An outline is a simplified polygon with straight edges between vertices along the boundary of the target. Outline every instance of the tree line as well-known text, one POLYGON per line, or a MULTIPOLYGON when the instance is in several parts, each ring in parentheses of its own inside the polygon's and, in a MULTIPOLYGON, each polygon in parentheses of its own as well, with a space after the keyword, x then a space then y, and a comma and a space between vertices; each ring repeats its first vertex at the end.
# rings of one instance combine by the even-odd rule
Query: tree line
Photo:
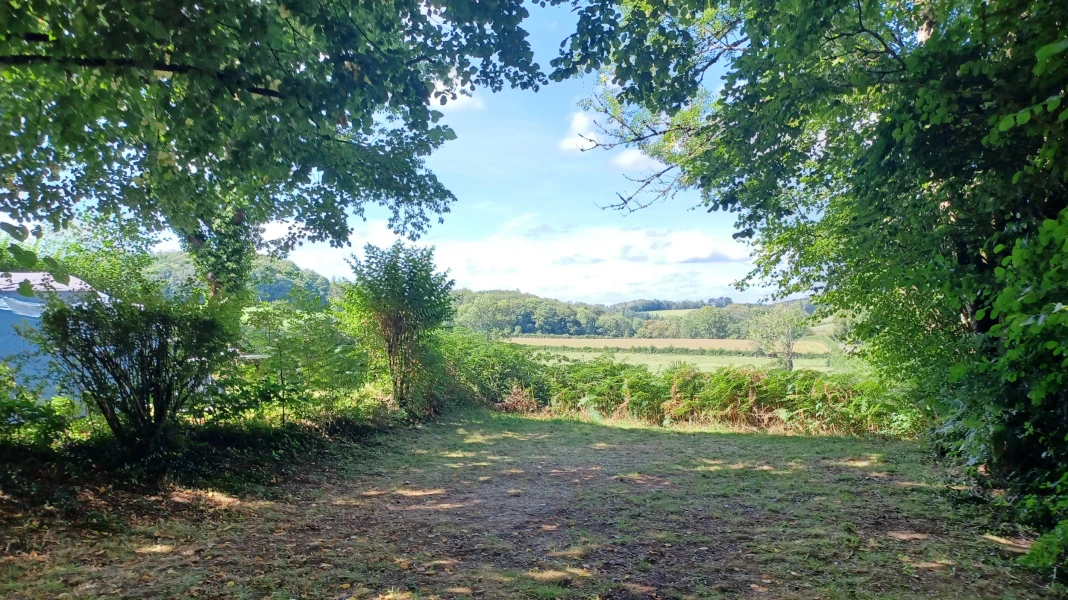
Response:
MULTIPOLYGON (((454 292, 456 307, 455 324, 489 334, 506 336, 521 335, 597 336, 604 337, 747 339, 753 319, 767 312, 767 306, 735 303, 726 298, 716 306, 710 301, 683 301, 639 300, 609 305, 566 302, 515 291, 473 291, 464 289, 454 292), (698 306, 684 315, 664 317, 638 309, 644 307, 678 306, 682 304, 692 304, 698 306)), ((651 308, 647 310, 675 310, 666 308, 651 308)))

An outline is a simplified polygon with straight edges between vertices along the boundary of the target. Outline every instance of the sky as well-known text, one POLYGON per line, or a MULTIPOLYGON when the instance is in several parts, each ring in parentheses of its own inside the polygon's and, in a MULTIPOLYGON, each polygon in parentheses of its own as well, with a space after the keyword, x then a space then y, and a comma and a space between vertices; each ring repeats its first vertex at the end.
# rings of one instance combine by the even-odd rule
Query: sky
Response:
MULTIPOLYGON (((628 178, 647 174, 654 165, 635 150, 581 150, 589 144, 580 137, 594 135, 593 114, 581 111, 577 103, 594 92, 595 76, 582 79, 550 84, 537 91, 506 90, 496 94, 483 90, 439 108, 458 136, 429 158, 426 164, 457 198, 442 224, 435 224, 418 243, 436 246, 437 267, 448 270, 457 288, 518 290, 563 300, 606 303, 642 298, 677 300, 730 296, 736 301, 758 301, 760 291, 741 292, 730 285, 751 270, 748 247, 732 239, 733 215, 692 209, 699 199, 694 191, 629 214, 602 208, 636 187, 628 178)), ((295 263, 331 278, 352 275, 345 259, 368 243, 387 246, 396 239, 385 224, 386 210, 368 207, 365 221, 352 219, 351 248, 332 248, 325 244, 306 244, 289 255, 295 263)), ((537 62, 547 71, 560 43, 573 28, 574 18, 567 7, 541 9, 533 5, 527 27, 537 62)), ((285 228, 268 226, 268 239, 285 228)))

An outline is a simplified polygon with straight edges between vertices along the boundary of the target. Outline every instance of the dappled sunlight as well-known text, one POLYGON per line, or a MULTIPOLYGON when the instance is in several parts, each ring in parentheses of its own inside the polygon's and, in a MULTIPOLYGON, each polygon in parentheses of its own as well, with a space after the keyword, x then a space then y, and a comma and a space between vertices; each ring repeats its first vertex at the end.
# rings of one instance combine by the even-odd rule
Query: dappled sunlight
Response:
POLYGON ((562 550, 551 551, 546 554, 549 557, 559 558, 580 559, 585 558, 586 554, 595 548, 588 545, 575 545, 562 550))
POLYGON ((372 489, 361 493, 360 495, 366 497, 375 497, 391 493, 387 490, 372 489))
POLYGON ((397 495, 405 497, 422 497, 427 496, 442 495, 446 493, 446 490, 442 489, 397 489, 392 492, 393 495, 397 495))
POLYGON ((996 544, 1003 549, 1011 553, 1019 554, 1023 554, 1029 551, 1033 542, 1030 540, 1019 538, 1014 540, 989 534, 984 534, 982 539, 996 544))
MULTIPOLYGON (((898 487, 909 488, 933 488, 936 487, 930 484, 921 482, 903 481, 893 481, 892 484, 898 487)), ((879 474, 872 474, 871 477, 877 477, 879 474)))
POLYGON ((884 462, 881 456, 876 454, 872 454, 866 457, 853 457, 841 460, 833 461, 824 461, 827 465, 856 468, 860 469, 883 463, 884 462))
POLYGON ((619 448, 617 444, 610 444, 602 442, 596 442, 598 443, 590 444, 589 448, 600 450, 607 450, 619 448))
POLYGON ((673 485, 671 481, 659 476, 639 473, 630 473, 618 477, 618 480, 634 484, 653 487, 669 487, 673 485))
POLYGON ((149 545, 145 545, 138 547, 133 551, 137 554, 168 554, 174 551, 174 546, 169 544, 151 544, 149 545))
POLYGON ((887 536, 893 539, 901 541, 923 541, 929 539, 930 536, 928 534, 906 531, 888 531, 887 536))
POLYGON ((447 451, 439 453, 439 456, 446 458, 471 458, 476 456, 476 452, 466 451, 447 451))
POLYGON ((270 506, 275 503, 268 501, 244 501, 238 498, 216 491, 192 490, 179 490, 170 494, 169 499, 173 502, 184 504, 201 504, 209 506, 217 510, 226 510, 238 508, 255 509, 270 506))
POLYGON ((424 504, 403 506, 394 508, 394 510, 409 511, 443 511, 454 510, 466 507, 476 503, 473 502, 454 502, 450 503, 442 503, 424 504))
POLYGON ((504 440, 523 441, 531 441, 548 439, 553 436, 549 434, 528 433, 530 434, 521 434, 509 431, 489 434, 485 433, 475 433, 467 434, 462 441, 466 444, 481 444, 492 445, 498 441, 504 440))

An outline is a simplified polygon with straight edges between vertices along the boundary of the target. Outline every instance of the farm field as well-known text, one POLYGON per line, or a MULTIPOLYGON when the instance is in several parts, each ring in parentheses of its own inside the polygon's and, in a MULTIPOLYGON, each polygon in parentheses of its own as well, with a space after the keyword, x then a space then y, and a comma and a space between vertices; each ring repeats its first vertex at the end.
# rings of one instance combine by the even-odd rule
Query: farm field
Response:
POLYGON ((662 310, 644 311, 645 313, 655 315, 664 318, 677 318, 682 317, 698 309, 674 309, 672 310, 662 310))
MULTIPOLYGON (((676 362, 685 362, 694 365, 701 370, 705 371, 728 366, 746 366, 759 368, 771 366, 775 359, 760 357, 675 354, 621 353, 616 356, 618 360, 634 364, 643 364, 654 370, 660 370, 676 362)), ((795 369, 808 369, 822 371, 829 371, 826 358, 806 358, 794 360, 795 369)), ((592 360, 603 354, 598 352, 566 351, 560 351, 556 353, 578 360, 592 360)))
MULTIPOLYGON (((553 337, 514 337, 507 340, 511 343, 547 347, 590 348, 618 348, 623 349, 639 347, 702 349, 741 350, 754 350, 753 342, 748 340, 730 339, 669 339, 647 338, 575 338, 553 337)), ((795 350, 800 353, 828 353, 830 349, 826 342, 815 340, 801 340, 795 345, 795 350)))
POLYGON ((953 474, 930 464, 918 442, 862 438, 786 436, 697 428, 653 428, 626 422, 607 424, 467 411, 367 447, 353 446, 295 471, 267 497, 237 497, 217 492, 182 490, 112 512, 113 529, 105 531, 27 526, 12 531, 19 552, 6 558, 0 578, 0 596, 14 600, 45 598, 169 598, 258 599, 319 598, 371 600, 661 598, 879 599, 960 598, 1016 599, 1046 597, 1041 580, 1013 562, 1025 543, 991 525, 980 506, 955 504, 945 489, 953 474))

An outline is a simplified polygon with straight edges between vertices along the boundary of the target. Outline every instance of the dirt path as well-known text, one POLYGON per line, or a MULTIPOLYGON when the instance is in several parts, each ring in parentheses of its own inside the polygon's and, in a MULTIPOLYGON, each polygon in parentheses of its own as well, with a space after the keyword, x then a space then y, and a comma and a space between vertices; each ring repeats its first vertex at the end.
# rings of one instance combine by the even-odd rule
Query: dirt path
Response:
POLYGON ((67 532, 36 532, 35 552, 7 553, 0 594, 12 598, 705 598, 1040 598, 1047 593, 1035 579, 1012 565, 1021 543, 991 535, 975 508, 951 505, 943 484, 913 444, 833 438, 809 438, 628 428, 474 413, 400 437, 387 448, 318 468, 287 484, 276 501, 243 499, 188 490, 159 501, 172 508, 172 516, 137 524, 125 533, 76 537, 67 532))

